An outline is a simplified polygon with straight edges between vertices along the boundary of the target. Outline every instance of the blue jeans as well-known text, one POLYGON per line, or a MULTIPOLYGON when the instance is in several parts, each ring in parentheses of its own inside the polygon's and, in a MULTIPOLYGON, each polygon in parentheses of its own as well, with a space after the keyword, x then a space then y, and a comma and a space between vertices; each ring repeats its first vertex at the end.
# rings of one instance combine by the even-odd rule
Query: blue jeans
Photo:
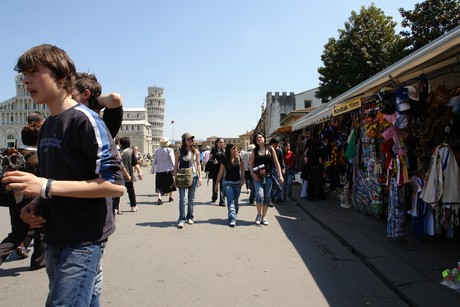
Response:
POLYGON ((179 188, 179 217, 178 222, 182 222, 181 221, 185 222, 189 219, 193 220, 194 216, 193 214, 194 210, 194 205, 195 193, 198 181, 198 176, 194 176, 193 178, 192 185, 188 188, 179 188), (186 189, 188 190, 187 203, 187 215, 185 215, 185 193, 186 189))
POLYGON ((292 183, 296 173, 295 173, 294 169, 290 169, 286 172, 285 177, 285 181, 283 185, 283 197, 285 200, 287 196, 292 197, 292 183))
POLYGON ((49 292, 45 306, 99 306, 99 297, 101 293, 102 285, 102 271, 101 262, 106 242, 102 242, 84 246, 76 246, 64 247, 48 245, 46 249, 46 271, 49 278, 49 292))
POLYGON ((228 217, 230 223, 232 220, 236 220, 236 216, 238 212, 239 208, 238 200, 240 195, 241 190, 240 181, 224 181, 224 187, 227 199, 228 217))
POLYGON ((262 204, 266 206, 270 205, 270 198, 273 180, 272 176, 268 176, 263 179, 264 180, 258 181, 253 180, 254 184, 255 194, 256 199, 256 203, 262 204))

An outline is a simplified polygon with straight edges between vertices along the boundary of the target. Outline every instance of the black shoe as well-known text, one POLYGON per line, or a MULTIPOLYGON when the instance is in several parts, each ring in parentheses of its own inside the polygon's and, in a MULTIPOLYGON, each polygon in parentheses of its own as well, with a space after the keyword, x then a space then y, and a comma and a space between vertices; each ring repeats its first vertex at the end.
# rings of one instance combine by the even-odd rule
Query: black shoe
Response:
POLYGON ((30 266, 30 270, 33 271, 41 269, 45 267, 45 265, 33 265, 35 266, 30 266))
POLYGON ((225 207, 225 203, 219 203, 219 206, 221 206, 225 207))
POLYGON ((169 202, 173 202, 173 198, 171 197, 169 197, 169 202))
POLYGON ((158 200, 158 205, 162 205, 162 203, 163 203, 161 199, 158 200))
POLYGON ((270 207, 272 207, 270 208, 274 207, 273 203, 271 203, 267 206, 270 207))

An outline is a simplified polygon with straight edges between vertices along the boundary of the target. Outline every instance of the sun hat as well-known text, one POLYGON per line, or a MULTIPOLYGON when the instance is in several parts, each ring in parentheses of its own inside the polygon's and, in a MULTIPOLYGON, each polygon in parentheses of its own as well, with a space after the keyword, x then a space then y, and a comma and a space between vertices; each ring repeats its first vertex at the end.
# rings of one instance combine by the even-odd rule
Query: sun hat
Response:
POLYGON ((419 97, 418 92, 415 88, 416 87, 410 86, 406 86, 404 87, 407 91, 408 98, 415 101, 419 101, 419 97))
POLYGON ((161 137, 159 141, 161 147, 168 147, 170 144, 170 142, 168 138, 166 137, 161 137))
POLYGON ((248 147, 248 151, 253 151, 255 149, 255 145, 254 144, 250 144, 248 147))

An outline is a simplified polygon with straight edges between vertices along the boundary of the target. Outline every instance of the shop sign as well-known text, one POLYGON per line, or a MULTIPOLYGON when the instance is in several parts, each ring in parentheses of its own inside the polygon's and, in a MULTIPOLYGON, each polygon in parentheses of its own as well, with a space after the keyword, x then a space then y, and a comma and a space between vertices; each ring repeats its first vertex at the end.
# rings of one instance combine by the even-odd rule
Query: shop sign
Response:
POLYGON ((339 115, 350 111, 361 107, 361 98, 357 98, 357 99, 352 100, 345 103, 339 104, 334 106, 333 115, 333 116, 337 116, 339 115))

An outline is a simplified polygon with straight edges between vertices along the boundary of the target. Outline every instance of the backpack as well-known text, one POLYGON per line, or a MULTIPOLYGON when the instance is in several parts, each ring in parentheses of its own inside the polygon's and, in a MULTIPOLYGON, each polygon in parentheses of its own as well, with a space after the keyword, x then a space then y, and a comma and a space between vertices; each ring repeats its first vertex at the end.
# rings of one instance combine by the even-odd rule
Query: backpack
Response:
MULTIPOLYGON (((3 177, 3 174, 9 171, 18 170, 22 171, 26 171, 26 164, 28 159, 33 156, 37 152, 33 151, 24 156, 14 147, 10 148, 6 147, 4 148, 0 148, 0 159, 1 163, 0 170, 0 181, 3 177)), ((5 185, 2 183, 0 183, 0 206, 7 207, 11 206, 16 204, 16 198, 14 195, 13 191, 7 191, 5 185)))

